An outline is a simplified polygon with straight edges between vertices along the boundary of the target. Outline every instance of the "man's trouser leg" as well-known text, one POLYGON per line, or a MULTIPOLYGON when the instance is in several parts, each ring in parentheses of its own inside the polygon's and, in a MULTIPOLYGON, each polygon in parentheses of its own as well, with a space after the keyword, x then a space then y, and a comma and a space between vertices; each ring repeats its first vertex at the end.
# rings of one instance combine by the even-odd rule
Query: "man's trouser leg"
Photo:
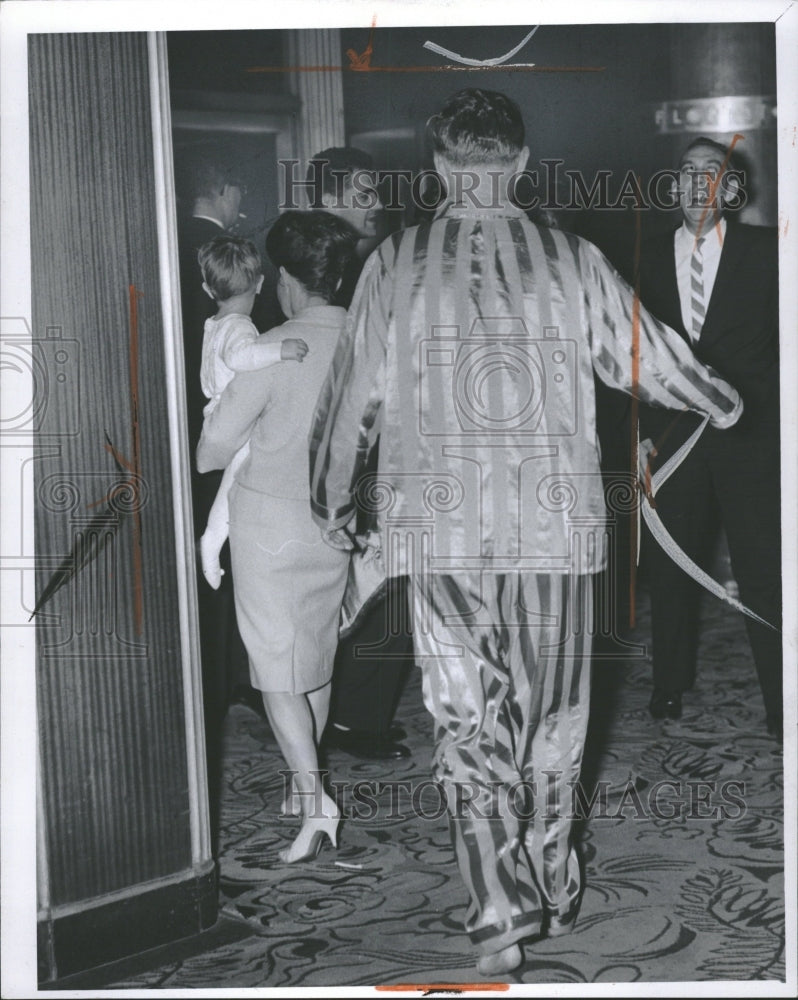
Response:
POLYGON ((408 590, 406 577, 391 579, 386 596, 367 613, 361 625, 351 636, 339 643, 334 666, 329 721, 349 729, 368 732, 378 739, 386 739, 408 674, 413 665, 413 642, 409 626, 408 590))
POLYGON ((539 933, 548 914, 567 921, 575 912, 580 892, 579 865, 570 841, 573 783, 578 780, 588 716, 592 609, 591 577, 538 574, 474 574, 415 576, 412 581, 416 659, 422 665, 424 702, 435 722, 433 773, 446 792, 456 857, 470 896, 465 929, 482 952, 496 952, 521 939, 539 933))
POLYGON ((781 576, 781 503, 779 483, 779 438, 776 432, 768 439, 746 441, 743 447, 725 439, 718 430, 712 465, 713 480, 728 541, 732 570, 739 587, 742 602, 776 627, 771 629, 746 616, 745 621, 767 715, 778 717, 782 716, 782 636, 780 630, 782 623, 781 576))
MULTIPOLYGON (((668 693, 681 693, 691 688, 695 679, 699 613, 702 589, 659 545, 646 529, 644 536, 645 555, 651 602, 653 685, 668 693)), ((674 474, 659 490, 656 497, 657 513, 676 544, 699 565, 705 565, 718 528, 718 518, 711 480, 709 456, 703 437, 674 474)))

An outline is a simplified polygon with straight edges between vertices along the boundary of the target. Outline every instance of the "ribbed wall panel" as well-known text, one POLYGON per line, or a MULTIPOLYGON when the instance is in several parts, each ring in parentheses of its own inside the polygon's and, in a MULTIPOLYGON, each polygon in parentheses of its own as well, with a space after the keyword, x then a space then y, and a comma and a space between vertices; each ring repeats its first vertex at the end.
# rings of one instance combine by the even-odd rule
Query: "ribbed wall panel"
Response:
POLYGON ((31 192, 34 336, 47 380, 35 455, 37 595, 62 557, 97 538, 106 540, 96 556, 49 600, 38 617, 38 674, 42 778, 51 906, 76 902, 186 869, 191 865, 188 788, 162 323, 161 319, 146 35, 121 33, 30 36, 31 192), (130 286, 137 288, 137 345, 131 354, 130 286), (137 364, 139 450, 136 454, 131 376, 137 364), (122 464, 140 473, 120 472, 106 445, 106 434, 122 464), (104 498, 131 477, 134 481, 109 503, 104 498), (140 572, 135 551, 140 537, 140 572))
POLYGON ((300 29, 288 31, 288 65, 306 68, 289 74, 289 82, 293 93, 301 98, 302 110, 298 120, 298 153, 302 166, 313 155, 327 148, 344 145, 345 137, 343 106, 343 84, 340 66, 341 56, 340 29, 300 29), (328 67, 322 71, 311 67, 328 67))

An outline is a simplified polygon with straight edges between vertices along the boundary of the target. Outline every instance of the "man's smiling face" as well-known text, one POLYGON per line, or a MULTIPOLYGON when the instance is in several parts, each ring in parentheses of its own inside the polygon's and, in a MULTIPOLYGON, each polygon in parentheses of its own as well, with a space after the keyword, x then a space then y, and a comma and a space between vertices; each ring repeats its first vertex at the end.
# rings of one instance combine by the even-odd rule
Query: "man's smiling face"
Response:
POLYGON ((724 164, 724 157, 721 151, 711 144, 700 142, 689 148, 683 157, 680 166, 679 189, 679 200, 685 224, 690 231, 699 235, 707 233, 720 219, 724 189, 723 179, 721 174, 724 164))

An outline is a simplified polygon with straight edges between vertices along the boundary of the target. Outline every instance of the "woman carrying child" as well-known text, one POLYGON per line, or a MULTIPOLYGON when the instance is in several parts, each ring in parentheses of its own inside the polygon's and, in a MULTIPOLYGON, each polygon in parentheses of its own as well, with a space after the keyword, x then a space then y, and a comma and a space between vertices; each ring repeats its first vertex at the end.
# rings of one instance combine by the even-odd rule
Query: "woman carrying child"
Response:
POLYGON ((346 319, 346 310, 329 304, 354 253, 356 235, 346 223, 328 214, 290 211, 280 216, 267 237, 266 249, 279 272, 278 299, 289 321, 259 338, 264 342, 304 341, 309 349, 302 364, 286 364, 236 373, 205 421, 196 457, 199 472, 227 467, 247 441, 249 453, 237 470, 229 498, 229 527, 233 578, 238 625, 249 656, 252 685, 261 691, 268 719, 293 778, 294 798, 301 812, 302 825, 295 841, 278 856, 288 864, 314 857, 326 835, 335 847, 341 813, 320 782, 317 745, 326 723, 341 604, 348 571, 349 554, 327 546, 310 515, 308 436, 316 402, 346 319))
MULTIPOLYGON (((221 234, 201 247, 198 256, 205 292, 218 305, 216 315, 205 320, 200 376, 203 393, 209 400, 203 410, 204 419, 216 408, 222 393, 237 372, 259 370, 287 360, 302 361, 309 348, 302 339, 286 338, 281 343, 261 336, 250 318, 256 297, 263 283, 262 263, 256 247, 250 240, 221 234)), ((200 540, 201 561, 205 578, 214 589, 218 589, 224 572, 220 565, 220 553, 228 534, 228 497, 238 469, 248 454, 247 441, 227 466, 209 515, 206 528, 200 540)))

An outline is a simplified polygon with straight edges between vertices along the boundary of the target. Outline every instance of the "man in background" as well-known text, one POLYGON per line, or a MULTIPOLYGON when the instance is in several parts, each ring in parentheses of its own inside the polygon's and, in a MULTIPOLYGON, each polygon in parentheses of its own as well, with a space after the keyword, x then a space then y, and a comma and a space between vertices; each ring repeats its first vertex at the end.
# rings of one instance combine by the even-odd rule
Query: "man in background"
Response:
MULTIPOLYGON (((202 391, 200 377, 204 323, 215 311, 214 301, 202 289, 202 276, 197 256, 200 247, 214 238, 230 230, 238 220, 243 187, 233 167, 218 156, 198 154, 186 166, 184 196, 190 206, 190 213, 178 219, 178 234, 187 416, 195 540, 201 536, 221 480, 221 473, 198 474, 193 459, 203 426, 203 409, 207 401, 202 391)), ((220 781, 222 723, 231 700, 244 700, 262 714, 262 702, 250 686, 247 654, 236 625, 231 574, 229 570, 229 553, 225 550, 222 563, 226 570, 219 589, 214 591, 199 572, 197 586, 204 709, 212 832, 216 835, 220 781)))
MULTIPOLYGON (((214 314, 214 304, 202 288, 202 277, 197 258, 199 248, 215 237, 230 231, 238 220, 243 187, 231 165, 224 164, 219 158, 204 154, 195 154, 185 170, 186 189, 184 193, 190 206, 190 212, 179 219, 178 233, 185 368, 190 448, 192 457, 202 429, 202 412, 206 402, 200 383, 200 370, 204 321, 214 314)), ((198 484, 206 484, 207 478, 198 476, 198 484)))
MULTIPOLYGON (((694 562, 707 563, 718 524, 725 529, 732 566, 742 602, 776 628, 745 619, 764 703, 768 733, 780 739, 782 732, 782 655, 781 634, 779 382, 778 351, 778 250, 776 229, 739 224, 725 215, 726 204, 741 204, 740 178, 725 146, 703 136, 692 141, 681 158, 679 184, 680 226, 643 245, 639 271, 641 300, 648 310, 679 333, 696 358, 736 386, 746 409, 738 425, 726 433, 707 426, 692 451, 656 495, 657 513, 674 540, 694 562)), ((680 718, 683 692, 691 688, 695 674, 700 587, 646 534, 644 541, 651 599, 653 643, 653 691, 649 707, 653 718, 680 718)), ((641 407, 640 438, 650 438, 658 450, 654 473, 693 429, 690 418, 641 407)))

